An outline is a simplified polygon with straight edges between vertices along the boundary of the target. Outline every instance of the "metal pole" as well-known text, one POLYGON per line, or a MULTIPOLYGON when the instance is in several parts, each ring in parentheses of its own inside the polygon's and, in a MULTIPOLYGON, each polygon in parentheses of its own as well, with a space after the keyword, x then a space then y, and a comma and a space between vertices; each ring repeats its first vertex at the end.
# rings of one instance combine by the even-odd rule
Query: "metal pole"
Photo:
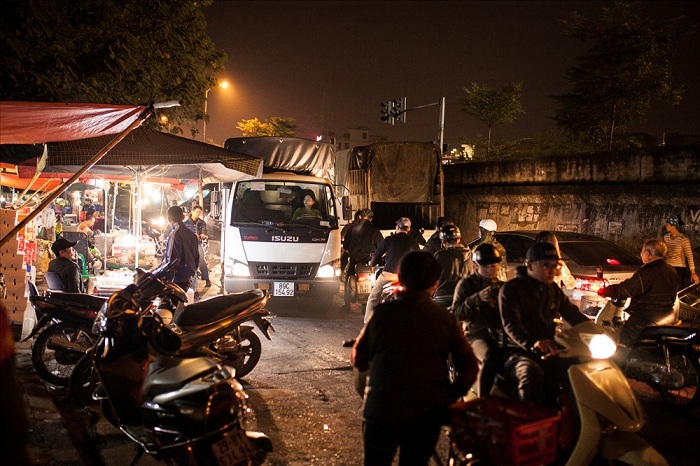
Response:
POLYGON ((206 126, 207 122, 206 118, 207 110, 208 94, 209 90, 208 88, 205 92, 204 108, 203 129, 203 142, 207 143, 206 142, 206 126))
POLYGON ((443 216, 445 215, 444 201, 444 173, 442 161, 443 156, 444 140, 444 129, 445 107, 445 97, 440 98, 440 120, 439 125, 440 131, 439 135, 440 145, 439 175, 440 179, 440 215, 443 216))

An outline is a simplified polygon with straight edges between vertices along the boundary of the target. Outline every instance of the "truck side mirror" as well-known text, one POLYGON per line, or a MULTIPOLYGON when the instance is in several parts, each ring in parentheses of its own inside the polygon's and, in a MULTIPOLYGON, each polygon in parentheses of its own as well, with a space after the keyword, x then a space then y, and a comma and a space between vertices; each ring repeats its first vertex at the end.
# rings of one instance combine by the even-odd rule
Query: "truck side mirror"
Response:
POLYGON ((344 196, 341 198, 342 206, 342 215, 344 220, 348 221, 352 219, 352 206, 350 202, 350 197, 348 196, 344 196))

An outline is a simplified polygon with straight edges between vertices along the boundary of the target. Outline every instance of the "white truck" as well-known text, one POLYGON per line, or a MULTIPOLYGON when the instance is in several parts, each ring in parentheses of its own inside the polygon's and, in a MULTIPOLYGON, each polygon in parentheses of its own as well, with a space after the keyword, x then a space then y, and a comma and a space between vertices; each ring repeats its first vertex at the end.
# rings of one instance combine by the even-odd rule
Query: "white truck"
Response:
POLYGON ((221 242, 222 250, 224 293, 230 293, 255 288, 266 290, 273 298, 268 302, 272 308, 329 310, 332 300, 339 292, 341 242, 339 224, 341 214, 332 184, 334 157, 333 145, 297 138, 251 137, 227 139, 225 148, 235 152, 264 158, 265 171, 261 178, 233 183, 225 200, 221 242), (310 194, 316 201, 313 208, 320 210, 320 216, 294 218, 295 210, 304 207, 304 198, 310 194))

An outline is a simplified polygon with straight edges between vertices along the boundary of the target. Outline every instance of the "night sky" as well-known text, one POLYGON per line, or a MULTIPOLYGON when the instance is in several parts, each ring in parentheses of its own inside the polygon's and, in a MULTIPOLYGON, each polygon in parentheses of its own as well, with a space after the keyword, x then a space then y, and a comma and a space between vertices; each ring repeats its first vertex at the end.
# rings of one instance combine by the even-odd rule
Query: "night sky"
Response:
MULTIPOLYGON (((295 117, 298 136, 312 139, 328 129, 342 135, 349 128, 363 126, 392 140, 438 140, 439 107, 434 106, 408 112, 406 124, 387 125, 380 120, 380 102, 397 97, 407 97, 407 108, 432 104, 446 97, 445 142, 457 148, 461 137, 487 134, 485 126, 459 111, 459 98, 471 81, 497 89, 513 81, 523 81, 523 105, 525 112, 513 124, 494 128, 493 138, 512 138, 554 128, 555 101, 548 97, 570 90, 563 74, 587 48, 563 35, 561 22, 575 10, 597 20, 604 1, 472 1, 468 2, 272 1, 216 1, 206 11, 208 33, 218 48, 229 54, 224 77, 233 85, 227 89, 214 89, 209 92, 207 138, 221 145, 227 137, 240 137, 235 123, 246 118, 295 117)), ((674 83, 686 85, 686 96, 680 106, 661 105, 651 112, 646 123, 630 126, 630 130, 647 132, 661 139, 663 131, 687 134, 700 134, 700 30, 691 40, 682 44, 674 65, 674 83)), ((684 14, 690 18, 682 24, 700 23, 700 2, 672 1, 642 1, 644 14, 659 21, 684 14)))

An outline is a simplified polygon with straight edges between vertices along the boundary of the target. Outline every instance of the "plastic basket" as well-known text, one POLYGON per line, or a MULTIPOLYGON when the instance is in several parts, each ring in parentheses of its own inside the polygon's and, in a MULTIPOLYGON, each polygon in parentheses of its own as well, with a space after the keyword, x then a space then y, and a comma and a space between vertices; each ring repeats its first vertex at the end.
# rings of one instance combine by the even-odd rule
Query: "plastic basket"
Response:
POLYGON ((489 396, 472 401, 456 403, 450 407, 452 443, 463 453, 470 453, 490 464, 501 466, 533 466, 551 463, 556 460, 557 446, 557 427, 560 416, 556 413, 530 404, 502 397, 489 396))

